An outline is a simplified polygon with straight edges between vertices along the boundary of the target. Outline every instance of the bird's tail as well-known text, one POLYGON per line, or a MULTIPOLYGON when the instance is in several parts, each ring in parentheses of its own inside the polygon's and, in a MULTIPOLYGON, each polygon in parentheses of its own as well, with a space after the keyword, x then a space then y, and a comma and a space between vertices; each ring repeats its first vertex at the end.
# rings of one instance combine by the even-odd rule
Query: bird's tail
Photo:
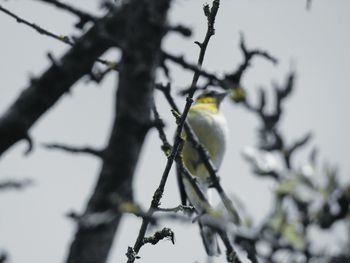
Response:
POLYGON ((221 254, 221 253, 218 242, 218 238, 216 233, 213 229, 208 226, 199 223, 200 232, 205 249, 209 257, 210 256, 216 256, 221 254))

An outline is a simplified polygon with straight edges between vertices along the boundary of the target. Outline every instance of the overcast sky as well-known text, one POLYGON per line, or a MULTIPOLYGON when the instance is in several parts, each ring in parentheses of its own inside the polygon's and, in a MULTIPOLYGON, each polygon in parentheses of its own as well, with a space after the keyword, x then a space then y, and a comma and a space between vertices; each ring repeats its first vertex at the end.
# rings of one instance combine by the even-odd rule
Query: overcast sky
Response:
MULTIPOLYGON (((244 33, 248 47, 266 49, 281 61, 277 67, 261 59, 256 59, 243 82, 249 93, 254 95, 259 87, 270 87, 272 79, 282 84, 288 71, 292 68, 297 70, 296 90, 286 104, 286 110, 281 127, 290 141, 312 130, 314 137, 304 156, 316 145, 320 151, 320 164, 326 160, 339 166, 342 180, 348 180, 350 171, 349 156, 350 143, 348 137, 350 130, 349 118, 350 48, 350 2, 346 0, 314 0, 310 11, 306 11, 306 0, 222 0, 216 23, 216 34, 210 44, 205 61, 205 68, 220 74, 233 70, 242 59, 238 47, 240 31, 244 33)), ((111 124, 115 89, 117 77, 111 74, 99 87, 82 80, 73 87, 71 95, 66 95, 43 117, 38 121, 30 132, 36 143, 33 153, 24 158, 25 143, 19 143, 8 151, 0 163, 0 180, 31 178, 36 184, 22 192, 11 191, 0 194, 0 247, 8 251, 12 262, 43 262, 58 263, 64 260, 75 230, 75 225, 63 215, 72 210, 82 212, 95 183, 101 163, 95 158, 45 150, 39 144, 46 142, 60 142, 75 145, 90 145, 102 148, 107 141, 111 124)), ((63 44, 41 35, 0 13, 0 110, 1 114, 28 84, 29 76, 39 76, 49 64, 46 53, 51 51, 57 59, 69 48, 63 44)), ((223 107, 229 123, 230 133, 230 143, 220 173, 226 190, 240 197, 257 222, 268 213, 273 185, 271 181, 258 179, 251 174, 248 166, 242 158, 241 153, 244 146, 255 144, 258 120, 237 106, 226 101, 223 107)), ((178 225, 168 224, 174 229, 176 236, 175 246, 165 241, 155 246, 145 246, 141 249, 139 262, 186 262, 204 262, 205 256, 196 224, 178 225)), ((170 15, 170 21, 190 26, 195 34, 190 40, 174 35, 167 37, 163 44, 165 49, 176 54, 184 54, 188 60, 195 61, 198 53, 194 40, 202 40, 207 25, 201 10, 204 1, 174 0, 170 15)), ((160 142, 155 131, 150 131, 135 175, 135 200, 145 207, 149 206, 152 195, 160 179, 166 160, 159 150, 160 142)), ((0 1, 1 5, 51 31, 64 35, 80 34, 71 27, 76 20, 69 15, 35 1, 15 0, 9 1, 0 1)), ((141 221, 133 216, 125 216, 120 227, 109 262, 124 262, 127 247, 134 244, 141 221)), ((168 207, 175 206, 179 203, 175 177, 171 174, 161 206, 168 207)), ((185 73, 178 67, 173 67, 174 88, 182 88, 190 84, 191 74, 185 73)), ((172 139, 173 119, 160 93, 156 95, 159 108, 168 125, 167 132, 172 139)), ((91 12, 100 13, 94 0, 76 0, 71 2, 91 12)), ((105 56, 113 59, 117 54, 112 52, 105 56)), ((296 162, 302 163, 302 158, 296 162)))

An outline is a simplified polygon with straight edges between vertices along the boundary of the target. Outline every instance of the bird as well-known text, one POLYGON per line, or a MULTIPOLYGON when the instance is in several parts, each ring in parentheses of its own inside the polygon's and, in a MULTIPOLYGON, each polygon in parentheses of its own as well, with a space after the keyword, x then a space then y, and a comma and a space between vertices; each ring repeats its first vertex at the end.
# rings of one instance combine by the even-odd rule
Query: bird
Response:
MULTIPOLYGON (((220 250, 217 242, 217 238, 213 229, 205 224, 201 215, 206 214, 216 214, 208 199, 208 190, 211 185, 210 176, 196 149, 195 150, 187 137, 186 131, 182 135, 184 142, 181 154, 183 165, 195 180, 184 176, 184 172, 178 167, 178 182, 180 190, 181 200, 182 205, 186 205, 188 201, 195 209, 199 217, 199 223, 200 231, 204 246, 206 251, 209 256, 214 256, 220 254, 220 250)), ((214 90, 207 90, 198 96, 189 111, 186 121, 191 128, 198 139, 199 143, 206 148, 213 163, 216 169, 220 168, 226 148, 228 133, 228 127, 226 119, 220 109, 221 104, 228 92, 221 92, 214 90)))

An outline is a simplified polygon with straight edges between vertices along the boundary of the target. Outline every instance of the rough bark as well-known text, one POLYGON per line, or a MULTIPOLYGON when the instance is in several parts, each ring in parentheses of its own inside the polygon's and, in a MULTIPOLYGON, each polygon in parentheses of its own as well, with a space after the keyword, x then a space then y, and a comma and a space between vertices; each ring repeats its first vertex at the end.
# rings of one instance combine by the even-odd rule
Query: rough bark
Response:
MULTIPOLYGON (((142 0, 134 0, 125 5, 123 15, 128 18, 124 26, 126 34, 123 43, 123 54, 120 66, 118 92, 117 90, 116 114, 100 175, 95 189, 86 208, 85 215, 107 211, 111 206, 109 199, 113 193, 117 193, 119 198, 123 200, 132 200, 132 181, 134 172, 143 142, 151 123, 150 115, 152 103, 155 69, 159 61, 161 40, 164 34, 166 15, 171 0, 160 0, 154 1, 142 0)), ((111 246, 122 215, 121 213, 117 213, 112 221, 95 228, 85 228, 79 225, 67 259, 67 263, 101 263, 106 261, 111 246)))

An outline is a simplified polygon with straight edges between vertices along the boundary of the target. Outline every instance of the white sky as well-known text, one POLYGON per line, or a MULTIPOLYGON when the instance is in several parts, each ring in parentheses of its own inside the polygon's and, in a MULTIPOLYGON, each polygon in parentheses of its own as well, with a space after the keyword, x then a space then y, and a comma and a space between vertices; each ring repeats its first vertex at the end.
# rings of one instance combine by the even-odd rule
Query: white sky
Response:
MULTIPOLYGON (((211 40, 204 67, 220 74, 234 69, 241 60, 241 55, 238 49, 239 32, 244 32, 247 46, 267 49, 281 61, 277 68, 260 59, 255 60, 252 67, 244 79, 244 83, 250 94, 255 94, 258 87, 269 87, 272 80, 283 81, 292 64, 298 73, 296 89, 287 104, 282 127, 288 139, 298 138, 310 129, 315 134, 312 145, 317 145, 321 153, 320 163, 326 160, 339 165, 343 180, 348 180, 350 171, 348 159, 350 125, 348 115, 349 107, 350 19, 350 2, 346 0, 329 1, 325 0, 314 0, 311 11, 305 10, 305 0, 223 0, 217 19, 215 37, 211 40)), ((35 185, 22 192, 11 191, 0 194, 0 246, 10 253, 12 262, 63 262, 75 229, 74 224, 63 215, 71 210, 82 211, 92 190, 100 168, 100 162, 93 157, 73 155, 45 150, 39 144, 45 142, 62 142, 74 145, 89 145, 101 147, 106 143, 111 125, 114 98, 115 76, 109 76, 100 87, 81 81, 74 86, 71 95, 65 95, 30 131, 36 143, 35 151, 27 158, 22 155, 26 145, 20 142, 2 158, 0 164, 0 180, 30 178, 35 181, 35 185)), ((29 75, 38 76, 50 64, 45 53, 52 52, 57 58, 68 49, 65 45, 47 37, 42 36, 0 12, 0 112, 4 111, 28 83, 29 75)), ((224 109, 230 125, 230 145, 220 172, 225 189, 239 196, 257 221, 268 213, 272 185, 271 181, 257 179, 249 173, 249 168, 241 156, 242 147, 256 143, 257 119, 236 106, 226 102, 224 109)), ((139 262, 173 262, 203 262, 205 256, 196 225, 169 225, 176 233, 176 245, 165 241, 155 246, 143 246, 139 262)), ((192 41, 202 40, 206 24, 201 8, 204 1, 174 0, 170 21, 183 23, 194 28, 194 36, 190 40, 171 35, 164 43, 165 49, 178 54, 185 54, 188 60, 195 61, 199 50, 192 41)), ((134 183, 136 200, 147 208, 153 192, 158 183, 166 161, 159 149, 160 142, 153 130, 147 138, 134 183)), ((0 1, 1 5, 23 17, 59 34, 70 34, 75 20, 65 13, 35 2, 36 1, 0 1)), ((126 247, 134 243, 141 221, 133 216, 126 216, 121 224, 109 262, 125 262, 126 247)), ((178 205, 178 197, 175 177, 173 173, 168 182, 162 205, 168 207, 178 205)), ((184 87, 190 83, 191 75, 175 67, 173 73, 174 87, 184 87)), ((168 134, 172 138, 173 119, 163 98, 158 94, 159 109, 169 125, 168 134)), ((96 1, 89 0, 71 1, 87 10, 96 10, 96 1)), ((308 147, 306 153, 312 149, 308 147)))

